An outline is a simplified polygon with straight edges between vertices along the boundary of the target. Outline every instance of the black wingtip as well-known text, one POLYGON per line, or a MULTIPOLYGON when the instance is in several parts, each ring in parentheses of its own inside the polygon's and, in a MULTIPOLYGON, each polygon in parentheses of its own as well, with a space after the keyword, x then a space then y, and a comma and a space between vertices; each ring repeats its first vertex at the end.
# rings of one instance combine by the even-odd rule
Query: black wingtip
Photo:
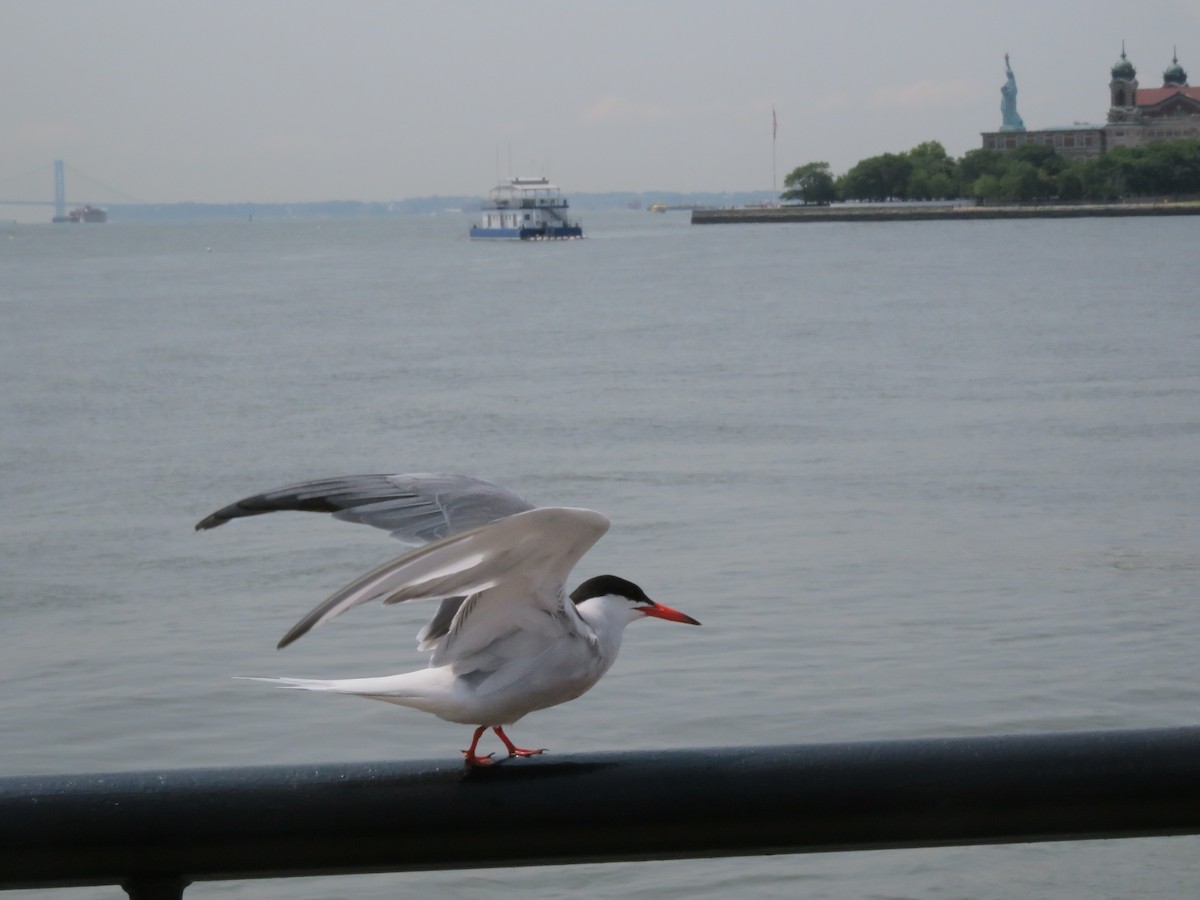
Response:
POLYGON ((310 616, 306 616, 286 633, 277 644, 276 649, 279 650, 283 649, 310 631, 313 626, 310 616))
POLYGON ((259 508, 255 501, 259 501, 262 497, 253 497, 235 502, 212 513, 196 524, 195 531, 209 530, 220 526, 234 519, 260 514, 271 510, 259 508))
POLYGON ((241 499, 218 510, 201 520, 194 528, 198 531, 207 530, 218 527, 235 519, 255 516, 283 509, 305 509, 301 506, 273 503, 268 495, 263 494, 241 499))
POLYGON ((216 512, 203 519, 195 525, 194 530, 198 532, 218 527, 229 520, 221 516, 216 512))

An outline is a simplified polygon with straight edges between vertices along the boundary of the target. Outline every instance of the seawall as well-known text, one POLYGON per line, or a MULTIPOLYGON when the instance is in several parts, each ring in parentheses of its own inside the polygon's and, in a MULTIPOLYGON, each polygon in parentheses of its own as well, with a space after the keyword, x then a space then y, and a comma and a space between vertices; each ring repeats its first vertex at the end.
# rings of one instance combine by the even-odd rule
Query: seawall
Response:
POLYGON ((966 221, 1002 219, 1200 215, 1200 203, 1148 203, 1130 204, 1009 206, 883 205, 795 206, 759 208, 693 209, 691 221, 694 225, 709 224, 801 222, 807 223, 861 221, 873 222, 950 220, 966 221))

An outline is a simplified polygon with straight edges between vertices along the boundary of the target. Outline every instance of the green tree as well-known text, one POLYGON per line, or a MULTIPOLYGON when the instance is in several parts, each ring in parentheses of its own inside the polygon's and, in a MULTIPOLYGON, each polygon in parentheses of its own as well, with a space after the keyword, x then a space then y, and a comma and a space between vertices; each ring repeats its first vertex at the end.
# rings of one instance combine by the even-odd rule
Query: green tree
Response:
POLYGON ((1156 143, 1136 149, 1131 155, 1128 176, 1130 190, 1141 195, 1167 194, 1183 194, 1200 192, 1200 143, 1193 141, 1171 141, 1156 143))
POLYGON ((841 194, 844 198, 872 201, 882 201, 906 198, 908 181, 914 166, 905 154, 886 153, 862 160, 846 173, 840 181, 841 194))
POLYGON ((1093 187, 1102 194, 1095 199, 1115 200, 1137 192, 1129 182, 1135 175, 1137 154, 1131 148, 1117 148, 1094 160, 1096 176, 1093 187))
POLYGON ((1006 164, 1006 155, 1000 151, 985 149, 975 149, 967 152, 958 162, 958 175, 964 194, 970 194, 974 186, 982 176, 987 175, 998 177, 1003 174, 1006 164))
POLYGON ((960 189, 960 184, 956 173, 951 174, 938 172, 929 178, 929 199, 953 199, 963 195, 960 189))
POLYGON ((948 155, 943 145, 937 141, 925 141, 913 148, 906 154, 913 163, 915 167, 930 170, 940 169, 950 173, 954 167, 954 162, 948 155))
POLYGON ((1079 169, 1085 199, 1094 202, 1105 202, 1118 199, 1124 192, 1124 181, 1120 162, 1111 155, 1117 151, 1113 151, 1100 157, 1086 161, 1079 169))
POLYGON ((1080 164, 1070 165, 1059 173, 1055 181, 1056 190, 1058 199, 1066 201, 1074 201, 1082 199, 1084 195, 1084 183, 1080 164))
POLYGON ((786 190, 780 195, 782 200, 798 200, 806 204, 827 205, 836 199, 836 187, 828 162, 821 161, 808 163, 796 168, 785 177, 784 184, 786 190))
POLYGON ((1200 194, 1200 140, 1159 142, 1136 148, 1117 148, 1095 158, 1081 160, 1062 156, 1053 147, 1035 143, 1024 144, 1011 152, 982 149, 967 151, 959 161, 949 157, 938 141, 925 142, 902 154, 885 154, 864 159, 835 181, 826 163, 812 163, 795 169, 785 181, 784 199, 799 199, 805 202, 829 202, 834 188, 845 199, 880 201, 895 199, 935 199, 970 196, 988 200, 1030 201, 1054 198, 1106 202, 1129 196, 1200 194))
POLYGON ((1009 159, 1018 162, 1025 162, 1030 164, 1040 171, 1047 174, 1056 174, 1063 169, 1066 163, 1053 147, 1042 144, 1032 143, 1026 143, 1017 148, 1009 155, 1009 159))
POLYGON ((1052 187, 1039 169, 1033 163, 1024 161, 1015 161, 1000 179, 1000 195, 1002 199, 1018 201, 1028 201, 1044 199, 1052 196, 1052 187))
POLYGON ((989 172, 979 176, 972 184, 969 191, 969 195, 982 200, 992 200, 1000 198, 1001 192, 1000 176, 989 172))
POLYGON ((928 141, 921 144, 904 154, 912 166, 905 190, 905 196, 909 199, 921 200, 948 199, 958 195, 957 164, 946 152, 943 146, 937 141, 928 141))

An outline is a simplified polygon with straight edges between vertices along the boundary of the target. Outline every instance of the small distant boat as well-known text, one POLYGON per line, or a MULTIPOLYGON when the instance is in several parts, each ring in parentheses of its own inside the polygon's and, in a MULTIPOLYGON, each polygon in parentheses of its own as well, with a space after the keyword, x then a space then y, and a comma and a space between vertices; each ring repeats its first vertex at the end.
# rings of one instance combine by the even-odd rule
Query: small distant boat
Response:
POLYGON ((107 213, 104 209, 87 205, 74 209, 64 216, 56 216, 51 220, 55 223, 103 223, 107 221, 107 213))
POLYGON ((518 177, 501 184, 491 190, 478 222, 472 225, 469 234, 471 239, 528 240, 550 240, 575 239, 585 237, 579 220, 570 220, 568 200, 557 187, 544 178, 522 178, 518 177))
POLYGON ((653 213, 666 213, 667 209, 666 205, 660 202, 656 202, 649 207, 649 211, 653 213))

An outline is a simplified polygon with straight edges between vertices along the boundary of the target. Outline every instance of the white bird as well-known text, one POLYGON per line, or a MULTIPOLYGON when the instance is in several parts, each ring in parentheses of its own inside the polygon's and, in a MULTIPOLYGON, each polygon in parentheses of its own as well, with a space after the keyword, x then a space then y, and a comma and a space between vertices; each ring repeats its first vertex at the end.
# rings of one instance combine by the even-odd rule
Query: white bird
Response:
POLYGON ((283 510, 330 512, 335 518, 384 528, 401 541, 425 545, 374 569, 339 590, 301 619, 278 643, 279 649, 348 609, 378 598, 385 604, 424 599, 441 600, 434 617, 417 635, 419 649, 432 652, 428 668, 392 676, 330 680, 286 678, 264 679, 288 687, 361 696, 426 711, 448 721, 476 726, 470 747, 462 752, 469 766, 489 765, 492 756, 476 753, 481 735, 491 727, 511 756, 528 757, 545 751, 517 747, 503 731, 528 713, 577 698, 598 682, 616 660, 625 626, 647 616, 699 626, 695 619, 650 599, 638 585, 610 574, 589 578, 567 597, 564 584, 576 563, 609 528, 609 520, 594 510, 534 506, 506 488, 465 475, 357 475, 295 484, 240 500, 201 520, 196 530, 215 528, 232 519, 283 510))

